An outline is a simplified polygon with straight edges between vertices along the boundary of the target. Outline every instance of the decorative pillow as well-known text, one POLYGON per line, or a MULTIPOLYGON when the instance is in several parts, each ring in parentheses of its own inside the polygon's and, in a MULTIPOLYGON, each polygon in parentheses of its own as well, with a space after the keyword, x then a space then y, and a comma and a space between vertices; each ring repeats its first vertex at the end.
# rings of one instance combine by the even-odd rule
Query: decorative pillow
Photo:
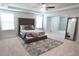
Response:
POLYGON ((34 25, 31 25, 31 29, 34 30, 35 29, 34 25))
POLYGON ((29 30, 34 30, 34 26, 32 25, 28 25, 29 30))
POLYGON ((38 37, 39 35, 39 33, 37 33, 33 32, 32 35, 34 37, 38 37))
POLYGON ((30 30, 29 24, 28 26, 27 24, 24 28, 24 30, 30 30))
POLYGON ((33 37, 32 34, 33 33, 27 33, 27 35, 25 36, 32 37, 33 37))
POLYGON ((28 30, 28 29, 27 25, 20 25, 20 29, 23 30, 28 30))
POLYGON ((30 37, 38 37, 39 35, 39 33, 31 32, 32 33, 27 33, 27 36, 30 37))
POLYGON ((21 30, 34 30, 34 26, 32 25, 20 25, 21 30))

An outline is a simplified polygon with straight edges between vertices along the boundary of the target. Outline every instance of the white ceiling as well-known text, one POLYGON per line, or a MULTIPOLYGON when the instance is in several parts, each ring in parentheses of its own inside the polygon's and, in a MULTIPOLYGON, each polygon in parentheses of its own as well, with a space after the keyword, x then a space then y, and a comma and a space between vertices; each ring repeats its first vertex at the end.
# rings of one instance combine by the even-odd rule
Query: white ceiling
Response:
MULTIPOLYGON (((1 4, 1 6, 8 6, 10 9, 10 10, 15 9, 13 10, 18 9, 22 11, 28 12, 32 12, 41 13, 42 11, 40 9, 42 5, 42 3, 11 3, 7 4, 8 3, 4 4, 1 4), (11 9, 11 8, 12 8, 13 9, 11 9)), ((79 8, 79 3, 46 3, 46 6, 55 6, 55 8, 49 9, 45 12, 47 13, 55 12, 59 11, 66 10, 70 9, 79 8)), ((0 7, 0 9, 1 9, 1 8, 0 7)))

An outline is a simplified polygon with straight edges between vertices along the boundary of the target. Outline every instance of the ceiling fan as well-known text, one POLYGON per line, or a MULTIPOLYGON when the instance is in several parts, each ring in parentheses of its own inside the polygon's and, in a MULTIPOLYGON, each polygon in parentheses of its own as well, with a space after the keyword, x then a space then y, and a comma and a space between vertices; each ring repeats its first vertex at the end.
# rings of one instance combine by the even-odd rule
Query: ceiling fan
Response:
POLYGON ((47 4, 46 3, 42 3, 42 8, 46 10, 51 9, 56 7, 54 6, 47 6, 47 4))

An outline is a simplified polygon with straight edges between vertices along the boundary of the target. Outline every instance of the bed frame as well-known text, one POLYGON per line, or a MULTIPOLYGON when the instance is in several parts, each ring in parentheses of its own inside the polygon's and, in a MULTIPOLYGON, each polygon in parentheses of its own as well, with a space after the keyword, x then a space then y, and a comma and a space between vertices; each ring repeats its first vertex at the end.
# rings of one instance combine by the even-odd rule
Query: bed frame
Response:
POLYGON ((27 40, 26 36, 25 34, 24 39, 20 33, 20 25, 34 25, 34 29, 35 27, 35 20, 34 19, 26 18, 19 18, 18 21, 18 36, 22 38, 23 39, 25 43, 29 43, 41 40, 46 39, 47 39, 47 35, 46 35, 39 37, 34 37, 33 39, 27 40))
POLYGON ((31 18, 18 18, 18 36, 20 36, 22 38, 20 34, 20 25, 34 25, 35 28, 35 19, 31 18))

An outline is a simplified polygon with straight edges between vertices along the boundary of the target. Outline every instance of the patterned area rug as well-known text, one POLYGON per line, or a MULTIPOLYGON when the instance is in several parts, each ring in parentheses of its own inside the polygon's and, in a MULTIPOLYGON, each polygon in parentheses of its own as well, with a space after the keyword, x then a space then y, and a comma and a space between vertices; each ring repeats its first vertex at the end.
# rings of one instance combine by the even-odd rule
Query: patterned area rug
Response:
POLYGON ((42 54, 50 50, 51 49, 52 49, 62 44, 63 42, 56 40, 48 38, 48 39, 38 41, 27 44, 24 44, 24 46, 28 52, 31 56, 37 56, 42 54))

